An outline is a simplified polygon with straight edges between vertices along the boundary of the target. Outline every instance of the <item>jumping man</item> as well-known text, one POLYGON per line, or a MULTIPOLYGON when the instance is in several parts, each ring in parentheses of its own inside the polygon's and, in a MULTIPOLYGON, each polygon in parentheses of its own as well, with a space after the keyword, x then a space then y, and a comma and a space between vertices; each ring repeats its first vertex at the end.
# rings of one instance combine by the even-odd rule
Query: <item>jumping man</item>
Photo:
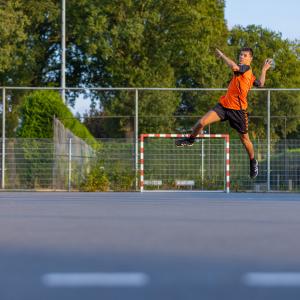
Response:
POLYGON ((228 120, 231 127, 238 131, 241 140, 249 156, 250 162, 250 177, 255 178, 258 174, 258 162, 255 158, 253 145, 248 134, 248 114, 246 110, 248 105, 247 100, 247 95, 252 86, 263 87, 265 82, 267 70, 272 66, 272 59, 266 59, 263 65, 260 78, 258 80, 253 74, 250 66, 253 58, 253 50, 250 48, 241 48, 239 58, 239 63, 237 64, 218 49, 215 50, 218 57, 222 58, 225 63, 233 70, 233 77, 230 82, 226 95, 221 96, 217 105, 203 116, 194 126, 190 137, 176 140, 175 143, 177 147, 188 146, 192 146, 197 135, 201 132, 203 132, 204 127, 215 122, 228 120))

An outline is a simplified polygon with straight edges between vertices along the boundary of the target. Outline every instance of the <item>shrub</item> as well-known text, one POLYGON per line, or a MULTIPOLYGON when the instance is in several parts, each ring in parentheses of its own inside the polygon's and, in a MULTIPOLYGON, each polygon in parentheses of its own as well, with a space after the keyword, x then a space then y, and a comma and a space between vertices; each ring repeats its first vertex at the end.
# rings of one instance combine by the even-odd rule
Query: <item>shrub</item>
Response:
POLYGON ((127 168, 120 166, 120 164, 119 163, 115 163, 115 164, 111 166, 108 175, 110 182, 110 186, 111 190, 118 191, 128 191, 133 190, 135 181, 135 175, 133 171, 127 168))
POLYGON ((88 192, 97 192, 99 191, 104 192, 109 190, 109 181, 106 174, 104 169, 101 163, 97 163, 92 169, 91 171, 86 177, 81 186, 81 190, 88 192))
POLYGON ((96 141, 86 127, 77 120, 67 106, 62 101, 60 94, 55 91, 35 91, 25 96, 21 105, 20 106, 20 124, 17 131, 17 136, 24 138, 53 138, 53 117, 55 116, 61 120, 65 127, 72 131, 77 136, 85 140, 90 144, 96 144, 96 141))
POLYGON ((99 160, 92 168, 90 172, 86 176, 85 180, 82 183, 80 188, 84 191, 94 192, 97 191, 106 191, 110 190, 119 192, 120 191, 129 191, 134 189, 135 175, 133 171, 124 168, 118 163, 114 162, 105 165, 103 161, 99 160))

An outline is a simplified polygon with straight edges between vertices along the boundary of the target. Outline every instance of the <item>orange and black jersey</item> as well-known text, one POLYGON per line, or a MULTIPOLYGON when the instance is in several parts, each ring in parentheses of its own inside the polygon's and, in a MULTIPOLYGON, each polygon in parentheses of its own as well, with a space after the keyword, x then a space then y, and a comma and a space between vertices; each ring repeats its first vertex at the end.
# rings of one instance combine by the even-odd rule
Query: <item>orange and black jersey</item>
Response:
POLYGON ((230 82, 228 88, 226 95, 221 96, 219 101, 222 106, 229 109, 238 110, 246 110, 248 106, 247 100, 247 96, 249 91, 253 85, 259 87, 261 82, 253 75, 252 70, 249 65, 239 65, 239 71, 235 71, 233 77, 230 82))

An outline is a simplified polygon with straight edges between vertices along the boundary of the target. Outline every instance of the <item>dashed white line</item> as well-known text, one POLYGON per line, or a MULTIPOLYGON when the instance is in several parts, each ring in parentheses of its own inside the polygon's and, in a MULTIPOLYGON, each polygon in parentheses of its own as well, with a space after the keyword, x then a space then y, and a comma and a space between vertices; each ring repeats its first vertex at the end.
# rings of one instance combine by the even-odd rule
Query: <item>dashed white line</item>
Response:
POLYGON ((251 272, 253 273, 248 273, 243 276, 242 281, 245 285, 255 287, 300 287, 300 272, 251 272))
POLYGON ((101 287, 143 287, 149 283, 149 278, 147 274, 141 273, 126 273, 118 272, 116 273, 49 273, 42 276, 42 282, 45 286, 50 287, 101 287))

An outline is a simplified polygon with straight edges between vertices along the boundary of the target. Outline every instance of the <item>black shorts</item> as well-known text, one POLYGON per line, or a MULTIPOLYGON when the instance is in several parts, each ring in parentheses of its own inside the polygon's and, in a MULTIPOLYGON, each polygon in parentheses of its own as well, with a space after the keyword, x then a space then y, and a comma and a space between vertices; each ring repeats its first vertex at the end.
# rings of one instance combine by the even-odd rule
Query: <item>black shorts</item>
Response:
POLYGON ((246 134, 248 131, 248 113, 244 110, 236 110, 230 109, 223 107, 219 102, 212 110, 216 112, 221 119, 221 121, 225 121, 228 120, 230 124, 230 126, 242 134, 246 134))

